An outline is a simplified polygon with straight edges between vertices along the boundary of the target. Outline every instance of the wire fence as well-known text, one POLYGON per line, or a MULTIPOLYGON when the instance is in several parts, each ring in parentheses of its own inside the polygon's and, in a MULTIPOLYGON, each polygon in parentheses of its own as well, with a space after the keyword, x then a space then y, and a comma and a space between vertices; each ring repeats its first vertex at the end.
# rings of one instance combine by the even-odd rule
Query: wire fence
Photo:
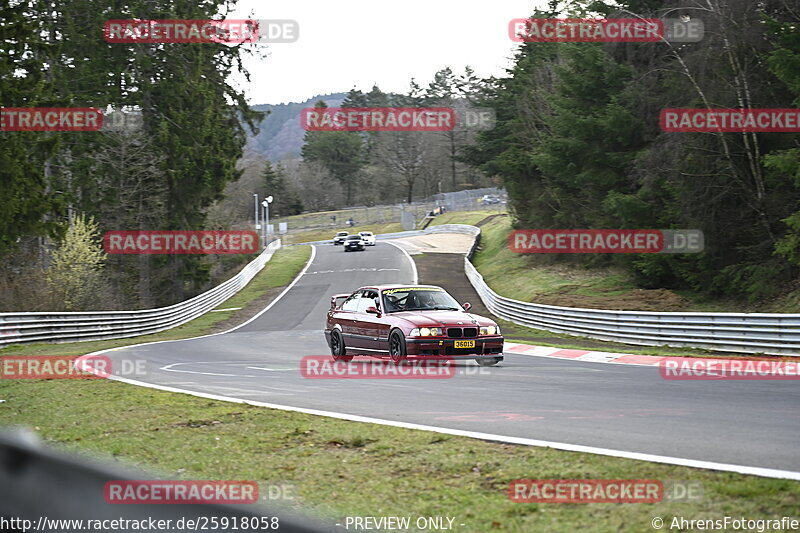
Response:
POLYGON ((270 221, 274 226, 274 231, 277 231, 281 222, 287 223, 289 233, 300 230, 309 230, 331 228, 345 228, 349 226, 397 223, 401 223, 411 214, 416 224, 431 212, 481 210, 500 212, 505 210, 507 195, 503 189, 495 188, 483 188, 438 194, 420 201, 409 204, 401 204, 366 206, 356 206, 339 210, 282 217, 270 221))

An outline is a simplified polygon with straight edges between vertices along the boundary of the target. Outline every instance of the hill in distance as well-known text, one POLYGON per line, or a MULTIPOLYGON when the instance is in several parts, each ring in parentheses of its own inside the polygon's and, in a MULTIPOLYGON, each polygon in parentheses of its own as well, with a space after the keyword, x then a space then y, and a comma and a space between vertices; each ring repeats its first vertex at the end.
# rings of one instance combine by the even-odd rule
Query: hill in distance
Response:
POLYGON ((252 106, 255 111, 270 111, 269 115, 260 123, 260 132, 254 136, 248 131, 248 141, 244 152, 259 154, 271 161, 275 162, 285 159, 296 159, 300 157, 305 131, 301 128, 300 113, 303 108, 312 107, 321 99, 330 107, 339 107, 345 98, 347 93, 341 92, 315 96, 304 102, 272 105, 264 104, 252 106))

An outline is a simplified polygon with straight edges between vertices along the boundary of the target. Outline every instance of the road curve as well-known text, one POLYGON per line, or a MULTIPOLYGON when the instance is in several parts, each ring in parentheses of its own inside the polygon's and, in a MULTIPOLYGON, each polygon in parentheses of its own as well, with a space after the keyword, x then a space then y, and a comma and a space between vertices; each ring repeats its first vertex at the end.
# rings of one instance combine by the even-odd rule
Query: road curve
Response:
POLYGON ((495 368, 480 368, 472 362, 459 362, 458 374, 449 379, 411 379, 399 380, 303 379, 298 368, 301 356, 328 354, 322 330, 331 294, 348 292, 366 284, 412 282, 416 273, 407 254, 384 241, 364 252, 344 253, 341 247, 317 245, 313 259, 297 282, 272 306, 242 327, 227 333, 185 340, 139 345, 105 353, 114 360, 146 360, 146 373, 135 381, 185 391, 437 427, 686 459, 782 470, 800 474, 800 389, 796 381, 664 381, 655 368, 546 359, 507 353, 504 362, 495 368))

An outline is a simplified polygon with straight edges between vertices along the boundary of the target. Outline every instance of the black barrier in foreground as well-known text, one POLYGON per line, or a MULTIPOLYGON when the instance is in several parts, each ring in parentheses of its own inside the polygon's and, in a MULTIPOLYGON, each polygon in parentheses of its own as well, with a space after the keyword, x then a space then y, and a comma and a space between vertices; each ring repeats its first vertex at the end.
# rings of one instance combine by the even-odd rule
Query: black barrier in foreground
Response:
MULTIPOLYGON (((274 511, 259 505, 187 504, 110 504, 105 501, 104 488, 107 481, 155 479, 153 475, 56 451, 42 444, 33 432, 16 430, 0 432, 0 528, 4 531, 37 531, 44 533, 63 533, 98 529, 61 523, 62 527, 56 527, 58 520, 119 520, 115 525, 124 524, 124 520, 171 520, 170 524, 187 524, 187 520, 200 520, 206 524, 205 531, 236 531, 240 533, 263 531, 318 533, 340 531, 340 529, 280 511, 274 511), (224 516, 229 522, 236 519, 238 524, 247 523, 256 527, 211 527, 214 523, 221 524, 224 516), (270 520, 277 516, 277 528, 269 528, 270 520)), ((108 528, 108 533, 134 532, 138 533, 159 531, 159 530, 131 526, 108 528)), ((173 527, 161 531, 189 532, 202 531, 201 526, 190 529, 173 527)))

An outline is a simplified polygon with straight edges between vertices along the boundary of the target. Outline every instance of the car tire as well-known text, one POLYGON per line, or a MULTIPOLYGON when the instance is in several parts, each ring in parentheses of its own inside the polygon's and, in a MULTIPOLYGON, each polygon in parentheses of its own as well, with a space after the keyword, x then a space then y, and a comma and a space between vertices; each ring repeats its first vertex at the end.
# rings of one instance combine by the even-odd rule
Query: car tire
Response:
POLYGON ((475 360, 478 364, 480 366, 485 367, 494 366, 498 364, 501 360, 500 358, 476 358, 475 360))
POLYGON ((339 361, 348 362, 352 360, 354 356, 346 354, 346 348, 342 336, 338 330, 334 329, 331 333, 331 353, 334 361, 339 361))
POLYGON ((392 360, 395 365, 399 365, 405 361, 407 353, 405 338, 403 334, 398 330, 394 330, 389 337, 389 352, 392 360))

